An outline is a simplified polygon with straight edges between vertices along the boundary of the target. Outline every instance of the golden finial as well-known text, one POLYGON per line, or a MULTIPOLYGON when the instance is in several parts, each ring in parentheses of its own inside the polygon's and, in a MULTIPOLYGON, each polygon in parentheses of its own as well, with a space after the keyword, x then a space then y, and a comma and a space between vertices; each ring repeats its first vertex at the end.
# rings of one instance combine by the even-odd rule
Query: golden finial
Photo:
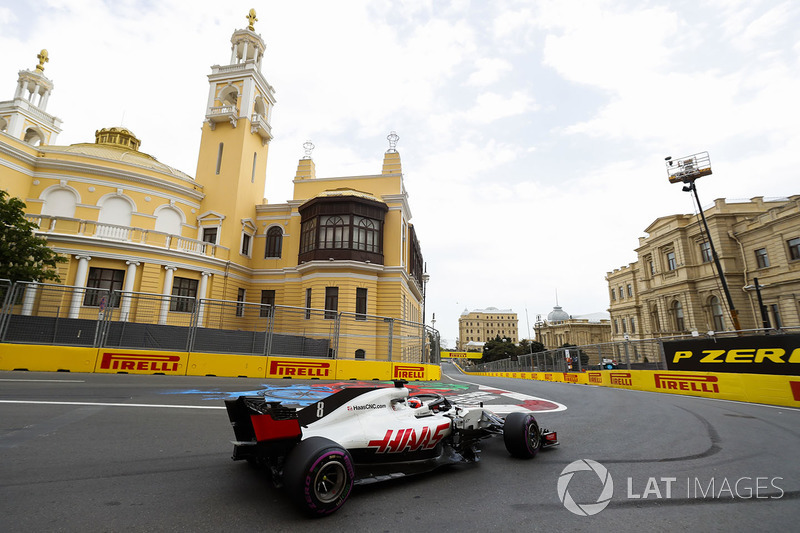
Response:
POLYGON ((254 22, 259 21, 256 17, 256 12, 254 8, 251 8, 246 18, 249 20, 248 30, 253 31, 254 31, 254 22))
POLYGON ((48 53, 46 49, 42 49, 40 53, 36 56, 39 60, 39 64, 35 67, 37 71, 43 72, 44 68, 44 63, 45 63, 49 61, 48 53))

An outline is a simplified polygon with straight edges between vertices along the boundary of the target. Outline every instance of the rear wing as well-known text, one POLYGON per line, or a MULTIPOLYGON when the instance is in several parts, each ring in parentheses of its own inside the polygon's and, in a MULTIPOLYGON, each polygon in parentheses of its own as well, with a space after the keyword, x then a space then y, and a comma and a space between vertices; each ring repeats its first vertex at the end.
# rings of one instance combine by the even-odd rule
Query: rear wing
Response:
POLYGON ((296 409, 281 406, 280 402, 268 402, 261 397, 253 396, 241 396, 234 400, 224 400, 229 418, 234 430, 236 441, 240 443, 250 443, 288 439, 300 441, 302 434, 296 409))

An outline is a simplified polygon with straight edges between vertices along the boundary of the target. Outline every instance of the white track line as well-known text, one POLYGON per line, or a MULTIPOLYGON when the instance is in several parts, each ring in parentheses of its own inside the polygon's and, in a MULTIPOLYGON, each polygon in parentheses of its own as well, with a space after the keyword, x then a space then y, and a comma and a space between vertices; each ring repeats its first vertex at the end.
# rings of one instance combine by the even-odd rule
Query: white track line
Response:
POLYGON ((115 403, 87 402, 44 401, 13 400, 0 400, 0 403, 23 404, 60 405, 89 406, 127 407, 165 408, 188 409, 210 409, 214 410, 221 409, 225 409, 225 406, 199 406, 179 405, 157 404, 137 404, 115 403))

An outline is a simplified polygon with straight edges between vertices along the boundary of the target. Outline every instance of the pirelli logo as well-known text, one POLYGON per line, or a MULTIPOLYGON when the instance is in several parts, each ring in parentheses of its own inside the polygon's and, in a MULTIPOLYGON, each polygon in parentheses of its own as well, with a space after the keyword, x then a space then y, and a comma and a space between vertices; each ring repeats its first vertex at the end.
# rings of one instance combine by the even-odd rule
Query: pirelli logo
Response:
POLYGON ((552 373, 545 373, 544 376, 544 380, 547 381, 554 381, 554 378, 552 373))
POLYGON ((579 380, 578 381, 578 376, 577 374, 569 373, 564 373, 564 381, 568 383, 573 383, 577 384, 579 380))
POLYGON ((633 386, 631 372, 610 372, 610 381, 611 385, 633 386))
POLYGON ((425 367, 418 365, 395 365, 394 367, 393 378, 400 379, 410 379, 417 380, 425 378, 425 367))
POLYGON ((105 352, 102 356, 99 368, 102 370, 115 370, 120 372, 131 371, 156 372, 174 372, 178 371, 181 357, 177 355, 166 355, 134 354, 105 352))
POLYGON ((655 387, 659 389, 681 391, 691 391, 698 392, 719 393, 718 378, 713 376, 686 374, 670 374, 654 373, 655 387))
POLYGON ((602 379, 602 373, 600 372, 588 372, 588 382, 591 384, 602 384, 603 380, 602 379))
POLYGON ((313 378, 326 378, 331 376, 331 363, 327 362, 305 362, 290 360, 270 360, 269 375, 284 377, 313 378))

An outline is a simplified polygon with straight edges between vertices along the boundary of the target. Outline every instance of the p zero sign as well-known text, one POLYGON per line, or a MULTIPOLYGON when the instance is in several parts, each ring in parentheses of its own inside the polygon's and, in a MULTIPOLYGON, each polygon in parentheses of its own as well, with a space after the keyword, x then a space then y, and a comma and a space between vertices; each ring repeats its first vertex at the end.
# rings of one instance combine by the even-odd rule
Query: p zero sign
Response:
POLYGON ((784 375, 800 375, 800 335, 764 335, 760 336, 663 342, 668 369, 675 371, 694 371, 763 374, 784 375))

